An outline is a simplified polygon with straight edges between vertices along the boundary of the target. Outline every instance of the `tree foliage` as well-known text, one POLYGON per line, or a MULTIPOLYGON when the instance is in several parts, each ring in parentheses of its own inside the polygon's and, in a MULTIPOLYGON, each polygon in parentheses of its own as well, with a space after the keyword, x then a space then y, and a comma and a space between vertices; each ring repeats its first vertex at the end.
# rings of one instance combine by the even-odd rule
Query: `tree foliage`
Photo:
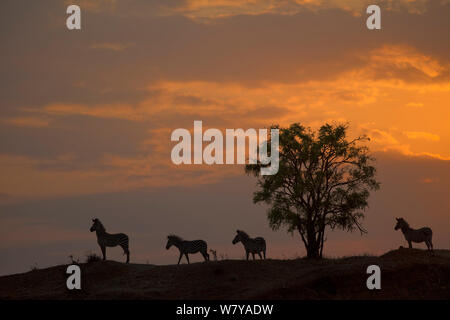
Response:
POLYGON ((308 258, 318 258, 322 256, 326 228, 333 229, 338 228, 349 231, 358 230, 362 233, 366 232, 361 223, 364 211, 368 206, 369 191, 379 189, 379 184, 375 179, 376 169, 373 164, 375 159, 371 156, 367 147, 360 144, 369 139, 363 135, 348 141, 347 134, 348 124, 325 124, 316 132, 297 123, 287 128, 273 127, 279 129, 279 142, 280 160, 278 174, 261 176, 260 171, 261 164, 246 165, 246 174, 253 174, 258 177, 257 190, 254 194, 254 203, 264 202, 269 205, 268 218, 270 226, 275 230, 283 226, 287 227, 289 232, 298 231, 305 246, 308 258))

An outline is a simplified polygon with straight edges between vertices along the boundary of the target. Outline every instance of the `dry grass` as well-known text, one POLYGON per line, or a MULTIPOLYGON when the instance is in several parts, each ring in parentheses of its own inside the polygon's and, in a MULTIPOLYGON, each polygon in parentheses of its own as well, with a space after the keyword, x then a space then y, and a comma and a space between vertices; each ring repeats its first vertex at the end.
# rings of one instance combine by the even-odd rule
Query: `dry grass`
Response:
POLYGON ((94 253, 88 253, 87 255, 86 253, 86 258, 85 262, 88 264, 94 263, 95 262, 102 261, 102 258, 98 255, 94 253))

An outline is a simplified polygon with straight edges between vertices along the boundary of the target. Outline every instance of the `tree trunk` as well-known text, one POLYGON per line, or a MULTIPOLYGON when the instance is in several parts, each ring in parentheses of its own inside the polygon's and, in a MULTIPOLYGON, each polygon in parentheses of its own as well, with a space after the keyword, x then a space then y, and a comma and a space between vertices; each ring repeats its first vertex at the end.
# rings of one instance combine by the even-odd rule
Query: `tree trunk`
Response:
POLYGON ((319 259, 320 257, 320 246, 318 242, 314 241, 313 240, 310 244, 309 242, 307 248, 306 246, 307 254, 307 258, 310 259, 319 259))
POLYGON ((308 236, 307 234, 308 242, 306 247, 307 253, 307 258, 312 259, 316 259, 320 258, 320 243, 317 239, 317 235, 314 231, 314 227, 310 227, 308 231, 308 236))
POLYGON ((322 231, 321 229, 320 240, 320 252, 319 254, 321 259, 323 256, 324 239, 325 233, 325 226, 323 226, 321 227, 322 231))
POLYGON ((300 223, 297 225, 298 231, 301 236, 302 240, 304 243, 307 253, 307 258, 310 259, 319 259, 320 257, 320 247, 321 249, 320 241, 316 241, 316 236, 313 230, 315 230, 314 229, 310 227, 308 231, 304 232, 300 223))

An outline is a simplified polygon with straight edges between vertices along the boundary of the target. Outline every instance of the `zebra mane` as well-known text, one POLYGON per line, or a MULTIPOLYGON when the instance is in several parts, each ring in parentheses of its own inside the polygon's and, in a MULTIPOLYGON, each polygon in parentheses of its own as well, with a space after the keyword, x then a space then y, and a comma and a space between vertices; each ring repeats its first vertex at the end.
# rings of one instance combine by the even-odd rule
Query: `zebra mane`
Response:
POLYGON ((176 235, 175 235, 171 234, 173 235, 168 235, 168 239, 169 239, 175 242, 182 242, 183 240, 182 238, 176 235))
POLYGON ((237 230, 238 235, 239 234, 244 238, 249 239, 250 237, 247 233, 241 230, 237 230))
POLYGON ((400 218, 400 219, 405 226, 409 228, 410 227, 406 220, 402 218, 400 218))
POLYGON ((106 230, 104 226, 98 218, 96 219, 95 219, 97 226, 97 227, 99 230, 100 231, 106 231, 106 230))

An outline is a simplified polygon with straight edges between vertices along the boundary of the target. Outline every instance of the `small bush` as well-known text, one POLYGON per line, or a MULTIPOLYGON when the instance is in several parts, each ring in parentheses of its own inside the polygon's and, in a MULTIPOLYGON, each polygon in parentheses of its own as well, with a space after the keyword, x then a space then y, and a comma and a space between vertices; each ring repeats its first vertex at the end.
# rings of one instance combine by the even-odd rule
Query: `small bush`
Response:
POLYGON ((35 264, 30 267, 30 271, 34 271, 38 270, 38 267, 36 262, 35 264))
POLYGON ((69 254, 70 263, 68 264, 75 265, 73 264, 78 265, 80 263, 79 258, 75 258, 72 254, 70 256, 69 254))
POLYGON ((101 257, 94 253, 88 253, 86 256, 86 263, 91 263, 99 261, 103 260, 102 259, 101 257))
POLYGON ((215 250, 209 249, 211 250, 209 250, 213 257, 213 261, 217 261, 217 251, 215 250))

